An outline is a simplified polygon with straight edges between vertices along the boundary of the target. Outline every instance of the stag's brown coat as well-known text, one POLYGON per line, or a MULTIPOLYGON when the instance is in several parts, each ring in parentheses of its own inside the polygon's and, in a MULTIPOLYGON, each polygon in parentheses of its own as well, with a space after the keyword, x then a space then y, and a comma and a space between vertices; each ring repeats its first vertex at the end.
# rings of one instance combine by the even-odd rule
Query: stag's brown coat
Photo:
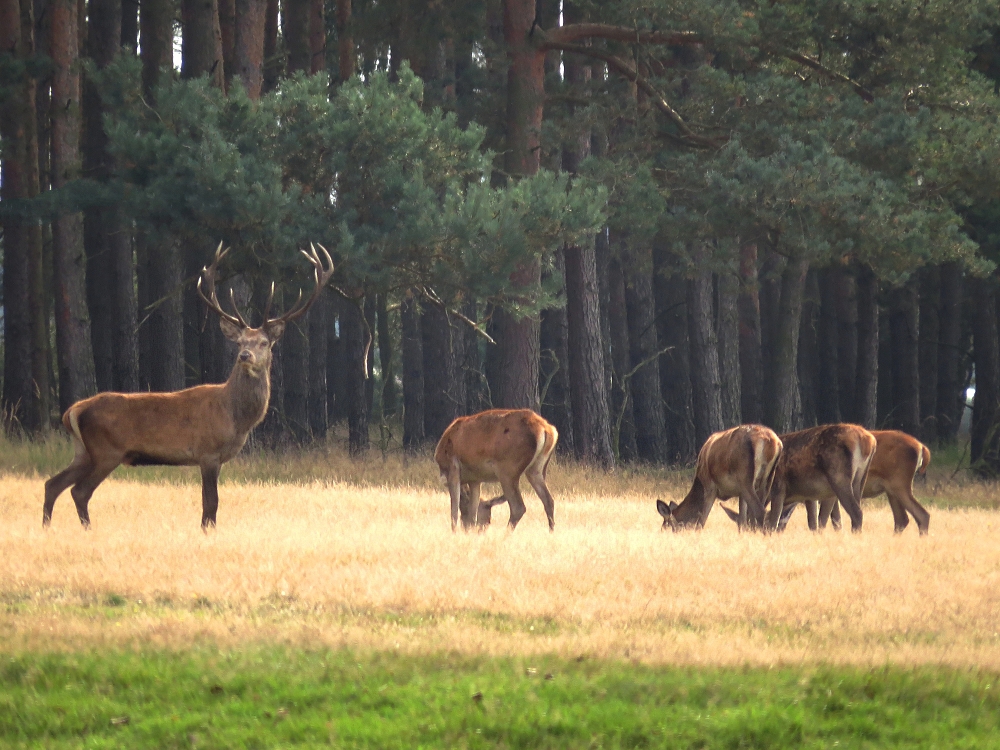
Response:
POLYGON ((740 498, 740 514, 736 516, 741 528, 748 525, 758 528, 764 521, 764 504, 782 448, 782 441, 770 428, 755 425, 742 425, 711 435, 700 450, 692 488, 679 505, 673 502, 668 505, 661 500, 657 500, 657 508, 663 519, 662 528, 692 526, 703 527, 716 499, 740 498))
POLYGON ((543 503, 550 529, 554 528, 554 503, 545 481, 547 467, 558 440, 558 433, 555 427, 533 411, 526 409, 505 410, 495 409, 455 419, 444 432, 436 447, 435 459, 451 496, 451 521, 453 531, 457 526, 460 509, 463 527, 475 526, 480 516, 480 491, 482 482, 500 482, 503 496, 484 503, 483 525, 488 524, 489 508, 505 499, 510 509, 509 527, 513 529, 526 511, 519 485, 521 476, 526 478, 543 503))
POLYGON ((271 350, 289 322, 304 314, 334 273, 330 255, 321 247, 328 268, 324 266, 315 248, 305 256, 313 263, 316 288, 305 304, 300 300, 280 318, 268 319, 271 297, 264 311, 265 323, 259 328, 251 328, 236 309, 234 316, 222 310, 215 291, 215 275, 218 264, 226 254, 220 243, 211 266, 204 269, 197 289, 210 308, 219 315, 222 332, 239 346, 238 358, 226 383, 199 386, 171 393, 102 393, 74 404, 63 415, 63 424, 71 434, 76 453, 70 466, 46 481, 42 523, 48 526, 57 497, 69 486, 81 523, 88 528, 90 524, 88 505, 95 488, 119 465, 197 465, 202 471, 203 528, 215 525, 218 505, 217 483, 220 467, 243 447, 251 430, 264 419, 269 402, 271 350), (208 289, 208 297, 202 291, 202 281, 208 289))
MULTIPOLYGON (((894 531, 901 534, 909 523, 908 513, 912 514, 921 535, 928 533, 930 513, 913 497, 912 482, 915 474, 925 475, 932 454, 926 446, 905 432, 893 430, 871 431, 876 440, 876 448, 862 493, 862 498, 873 498, 886 493, 894 519, 894 531)), ((827 521, 832 515, 834 527, 840 529, 840 518, 838 502, 835 496, 806 501, 809 529, 825 528, 827 521), (817 505, 819 509, 817 524, 817 505)), ((779 527, 783 528, 795 506, 791 505, 783 512, 779 527)))

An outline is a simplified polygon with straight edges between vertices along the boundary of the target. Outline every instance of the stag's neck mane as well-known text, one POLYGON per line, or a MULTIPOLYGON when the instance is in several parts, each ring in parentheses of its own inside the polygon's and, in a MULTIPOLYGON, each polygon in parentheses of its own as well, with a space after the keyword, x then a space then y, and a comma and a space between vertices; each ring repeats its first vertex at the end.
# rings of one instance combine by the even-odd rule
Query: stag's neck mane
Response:
POLYGON ((237 362, 224 386, 232 411, 234 425, 239 432, 248 433, 263 420, 268 408, 270 393, 270 365, 256 373, 237 362))

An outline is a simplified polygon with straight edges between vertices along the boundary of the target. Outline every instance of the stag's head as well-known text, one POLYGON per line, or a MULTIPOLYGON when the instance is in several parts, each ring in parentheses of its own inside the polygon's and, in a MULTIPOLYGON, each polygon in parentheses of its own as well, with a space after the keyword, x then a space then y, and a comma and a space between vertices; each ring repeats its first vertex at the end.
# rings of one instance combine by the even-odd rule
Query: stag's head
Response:
POLYGON ((272 346, 279 340, 288 324, 305 314, 318 297, 334 273, 333 262, 328 252, 321 244, 322 260, 316 245, 310 244, 310 252, 301 251, 313 267, 315 285, 312 294, 303 302, 301 289, 296 303, 284 314, 276 318, 269 317, 275 289, 273 281, 263 314, 264 323, 256 328, 250 326, 241 314, 230 288, 230 300, 235 314, 228 313, 221 308, 216 291, 216 276, 219 263, 230 250, 219 243, 211 265, 203 269, 197 285, 198 292, 209 308, 220 316, 220 327, 226 337, 238 345, 239 351, 236 364, 255 376, 270 370, 272 346))

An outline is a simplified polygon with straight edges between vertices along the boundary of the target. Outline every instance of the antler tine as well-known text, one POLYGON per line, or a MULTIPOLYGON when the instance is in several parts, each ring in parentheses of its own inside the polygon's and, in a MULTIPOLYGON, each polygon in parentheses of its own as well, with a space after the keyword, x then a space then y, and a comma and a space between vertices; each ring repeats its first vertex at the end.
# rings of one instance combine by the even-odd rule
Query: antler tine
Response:
POLYGON ((237 309, 235 317, 222 309, 217 297, 215 282, 215 276, 219 262, 228 254, 229 248, 223 249, 223 243, 220 242, 215 252, 212 263, 207 267, 203 267, 202 273, 197 282, 196 288, 199 295, 209 308, 225 319, 234 324, 245 328, 248 327, 237 309), (203 292, 202 287, 204 281, 208 291, 208 296, 203 292))
POLYGON ((267 320, 267 324, 279 322, 288 323, 302 316, 306 312, 319 296, 322 290, 332 277, 334 272, 334 265, 331 257, 326 249, 321 244, 319 247, 324 255, 322 260, 319 255, 314 244, 310 243, 311 252, 300 251, 309 261, 313 266, 313 271, 315 286, 314 291, 304 303, 300 304, 302 299, 302 292, 300 288, 298 300, 288 311, 281 316, 272 320, 267 320))
POLYGON ((241 314, 238 306, 235 299, 235 294, 234 289, 230 286, 230 298, 232 307, 237 318, 238 318, 241 325, 246 328, 250 328, 249 324, 246 321, 241 314))
POLYGON ((265 306, 263 313, 263 319, 266 324, 273 301, 275 289, 275 284, 272 280, 269 291, 268 297, 266 301, 265 306))

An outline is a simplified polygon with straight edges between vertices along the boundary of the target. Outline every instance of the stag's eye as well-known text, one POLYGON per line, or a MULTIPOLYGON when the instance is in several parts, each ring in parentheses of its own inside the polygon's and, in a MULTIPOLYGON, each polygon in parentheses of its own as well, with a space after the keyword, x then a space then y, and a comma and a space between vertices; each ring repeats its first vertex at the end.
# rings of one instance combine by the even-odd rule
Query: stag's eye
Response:
POLYGON ((268 342, 266 341, 262 341, 258 343, 258 347, 261 348, 266 348, 268 344, 268 342))

